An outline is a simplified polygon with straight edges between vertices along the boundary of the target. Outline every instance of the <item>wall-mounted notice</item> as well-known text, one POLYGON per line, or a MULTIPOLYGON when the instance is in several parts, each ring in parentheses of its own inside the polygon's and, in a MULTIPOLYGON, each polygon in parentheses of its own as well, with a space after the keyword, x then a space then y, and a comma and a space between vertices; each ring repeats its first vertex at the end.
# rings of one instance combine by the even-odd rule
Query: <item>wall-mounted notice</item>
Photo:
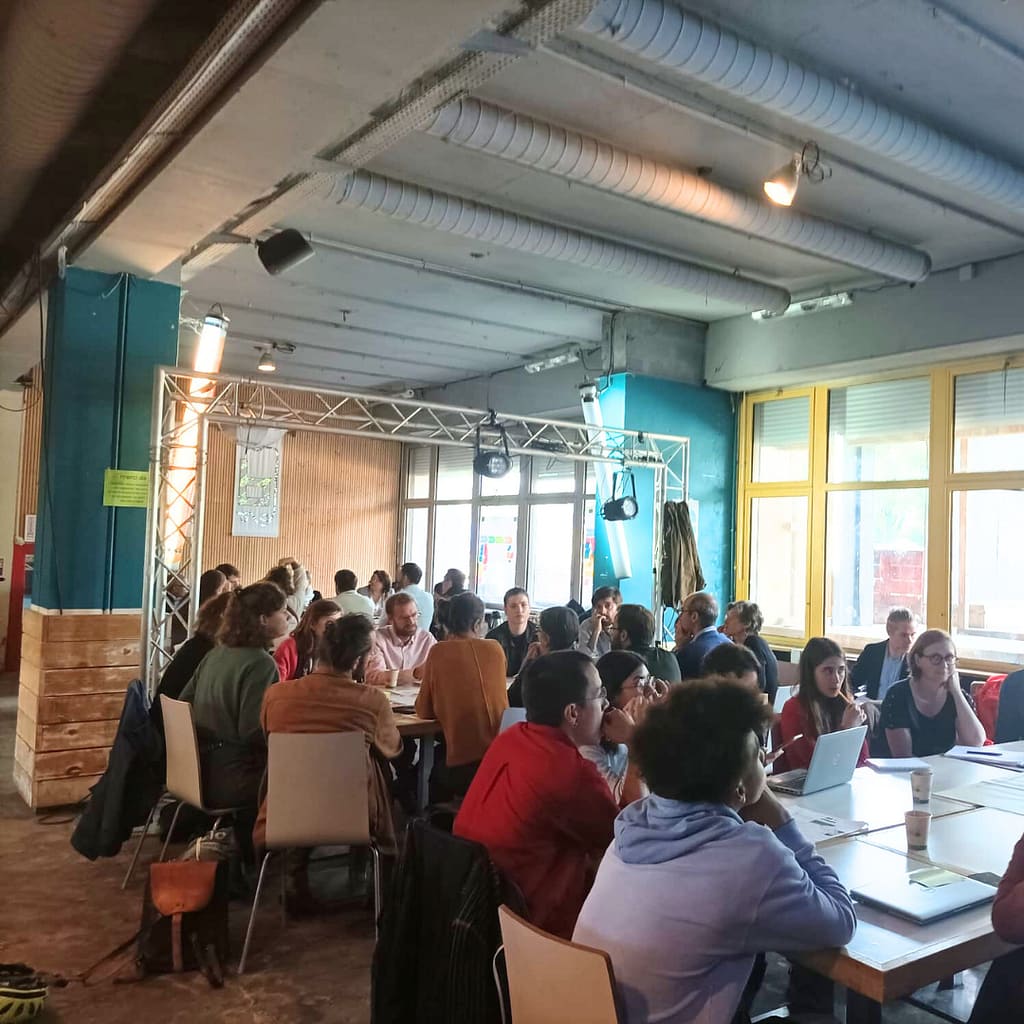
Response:
POLYGON ((147 508, 149 503, 149 472, 107 468, 104 472, 103 506, 147 508))
POLYGON ((253 427, 238 427, 236 435, 235 480, 232 525, 232 536, 278 537, 280 524, 280 492, 282 453, 282 442, 286 431, 275 428, 253 427))

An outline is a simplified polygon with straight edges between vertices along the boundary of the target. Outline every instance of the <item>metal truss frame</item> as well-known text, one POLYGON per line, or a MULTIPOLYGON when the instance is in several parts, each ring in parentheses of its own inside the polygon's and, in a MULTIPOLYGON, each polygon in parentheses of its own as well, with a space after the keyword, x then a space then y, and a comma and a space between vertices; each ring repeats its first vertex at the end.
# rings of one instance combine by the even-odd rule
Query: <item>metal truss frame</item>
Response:
MULTIPOLYGON (((172 653, 171 634, 174 626, 189 627, 189 593, 197 593, 201 573, 205 478, 209 425, 257 426, 375 438, 405 443, 474 448, 479 428, 482 447, 498 447, 502 434, 491 422, 491 411, 450 406, 403 397, 326 388, 308 384, 199 373, 174 366, 157 369, 151 431, 150 491, 143 618, 143 673, 152 693, 172 653)), ((493 417, 505 434, 511 454, 544 455, 584 462, 610 462, 620 466, 654 471, 653 547, 654 553, 652 606, 660 623, 660 561, 664 501, 685 500, 688 494, 689 440, 683 437, 524 416, 498 412, 493 417)))

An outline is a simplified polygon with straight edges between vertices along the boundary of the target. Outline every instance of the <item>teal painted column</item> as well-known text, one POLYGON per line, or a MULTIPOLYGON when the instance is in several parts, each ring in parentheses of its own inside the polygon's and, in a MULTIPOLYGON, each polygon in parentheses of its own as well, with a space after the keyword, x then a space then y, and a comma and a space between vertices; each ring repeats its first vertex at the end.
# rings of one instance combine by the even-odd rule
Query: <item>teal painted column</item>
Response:
POLYGON ((155 366, 176 363, 180 288, 176 286, 142 280, 127 274, 106 274, 71 268, 50 288, 45 351, 43 429, 32 605, 43 609, 108 611, 140 609, 142 599, 146 514, 145 508, 110 508, 102 505, 105 469, 148 470, 155 366))

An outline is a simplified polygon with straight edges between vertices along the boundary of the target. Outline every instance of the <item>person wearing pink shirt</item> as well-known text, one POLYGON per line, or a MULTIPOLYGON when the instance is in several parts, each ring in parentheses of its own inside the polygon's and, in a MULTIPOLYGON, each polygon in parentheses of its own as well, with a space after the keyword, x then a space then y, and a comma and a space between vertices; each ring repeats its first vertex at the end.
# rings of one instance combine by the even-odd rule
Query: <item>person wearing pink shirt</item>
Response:
POLYGON ((419 680, 418 674, 436 640, 427 630, 419 627, 419 610, 416 602, 410 594, 399 592, 389 597, 385 605, 387 624, 376 631, 374 648, 367 657, 364 679, 368 685, 387 686, 391 670, 399 670, 398 683, 411 686, 419 680))

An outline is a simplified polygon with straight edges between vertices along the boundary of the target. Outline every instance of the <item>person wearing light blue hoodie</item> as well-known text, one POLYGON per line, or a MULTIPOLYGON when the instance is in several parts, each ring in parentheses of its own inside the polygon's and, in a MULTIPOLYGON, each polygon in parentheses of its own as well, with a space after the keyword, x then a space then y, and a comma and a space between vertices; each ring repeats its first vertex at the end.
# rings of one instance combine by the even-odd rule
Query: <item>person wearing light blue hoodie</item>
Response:
POLYGON ((772 711, 756 688, 725 677, 690 681, 672 690, 665 701, 651 708, 634 736, 631 751, 652 793, 622 810, 615 821, 615 838, 606 853, 573 932, 574 941, 609 952, 628 1024, 729 1024, 743 1014, 754 993, 743 994, 757 954, 772 950, 785 953, 844 946, 857 927, 851 897, 830 867, 816 853, 783 806, 766 787, 759 735, 768 725, 772 711))

